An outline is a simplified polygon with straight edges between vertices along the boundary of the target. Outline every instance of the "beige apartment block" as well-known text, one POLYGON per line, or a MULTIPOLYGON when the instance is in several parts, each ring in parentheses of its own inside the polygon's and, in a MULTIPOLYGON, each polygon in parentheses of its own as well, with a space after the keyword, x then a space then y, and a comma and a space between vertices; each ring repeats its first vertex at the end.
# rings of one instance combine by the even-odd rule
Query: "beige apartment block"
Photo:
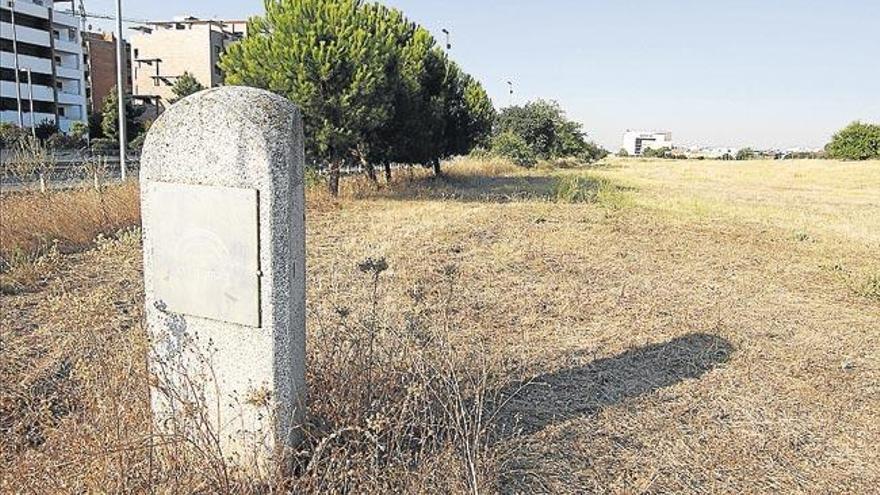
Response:
POLYGON ((184 72, 188 72, 207 88, 223 85, 224 76, 219 66, 220 57, 229 45, 241 39, 246 34, 246 23, 242 21, 203 20, 190 17, 165 22, 151 22, 137 29, 139 33, 131 37, 133 68, 133 94, 135 99, 156 107, 157 112, 163 111, 174 97, 172 90, 174 83, 184 72))

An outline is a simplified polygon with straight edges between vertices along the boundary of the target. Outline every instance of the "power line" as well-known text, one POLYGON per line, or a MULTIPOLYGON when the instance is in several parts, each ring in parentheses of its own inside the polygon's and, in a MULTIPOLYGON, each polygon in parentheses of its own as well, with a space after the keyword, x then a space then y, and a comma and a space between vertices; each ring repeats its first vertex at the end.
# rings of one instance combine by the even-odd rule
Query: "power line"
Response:
MULTIPOLYGON (((114 15, 102 14, 90 12, 81 11, 77 12, 71 11, 61 11, 64 13, 72 15, 86 18, 90 18, 106 20, 116 20, 116 17, 114 15)), ((140 24, 148 24, 149 21, 143 19, 139 19, 123 18, 122 21, 127 23, 140 24)))

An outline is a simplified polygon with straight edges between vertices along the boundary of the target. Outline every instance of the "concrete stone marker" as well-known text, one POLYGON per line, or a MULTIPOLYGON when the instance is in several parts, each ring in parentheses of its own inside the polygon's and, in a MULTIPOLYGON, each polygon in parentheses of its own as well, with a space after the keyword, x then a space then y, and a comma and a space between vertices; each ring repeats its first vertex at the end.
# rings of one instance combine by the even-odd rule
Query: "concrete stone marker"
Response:
POLYGON ((242 466, 271 470, 298 440, 305 404, 304 364, 305 334, 303 151, 301 115, 292 102, 263 90, 241 87, 223 87, 199 92, 171 106, 151 127, 142 151, 140 179, 142 215, 146 320, 152 341, 151 370, 158 381, 152 395, 154 415, 159 431, 193 435, 195 430, 217 443, 225 457, 242 466))

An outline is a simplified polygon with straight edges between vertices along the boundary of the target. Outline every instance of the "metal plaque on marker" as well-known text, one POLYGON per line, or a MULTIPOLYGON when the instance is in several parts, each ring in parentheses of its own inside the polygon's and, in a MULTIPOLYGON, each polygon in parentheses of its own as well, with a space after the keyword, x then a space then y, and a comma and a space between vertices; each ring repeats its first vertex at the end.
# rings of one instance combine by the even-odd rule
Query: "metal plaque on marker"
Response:
POLYGON ((163 302, 169 311, 256 327, 260 327, 259 286, 258 201, 257 190, 251 189, 159 182, 149 183, 152 204, 158 209, 154 218, 162 219, 152 225, 149 238, 153 252, 154 276, 154 289, 157 301, 163 302))

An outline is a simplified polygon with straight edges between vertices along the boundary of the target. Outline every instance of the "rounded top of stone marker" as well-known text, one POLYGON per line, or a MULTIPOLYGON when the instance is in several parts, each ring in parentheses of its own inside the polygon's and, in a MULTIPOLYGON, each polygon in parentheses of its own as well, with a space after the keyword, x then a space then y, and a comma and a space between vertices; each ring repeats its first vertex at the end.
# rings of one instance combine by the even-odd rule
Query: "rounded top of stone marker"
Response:
POLYGON ((225 172, 230 167, 254 167, 263 162, 271 167, 273 160, 258 158, 291 153, 302 140, 302 125, 299 110, 292 102, 281 96, 265 90, 241 86, 223 86, 202 91, 186 97, 172 105, 155 120, 146 137, 141 157, 141 179, 169 180, 179 170, 197 163, 202 172, 196 176, 225 172))

